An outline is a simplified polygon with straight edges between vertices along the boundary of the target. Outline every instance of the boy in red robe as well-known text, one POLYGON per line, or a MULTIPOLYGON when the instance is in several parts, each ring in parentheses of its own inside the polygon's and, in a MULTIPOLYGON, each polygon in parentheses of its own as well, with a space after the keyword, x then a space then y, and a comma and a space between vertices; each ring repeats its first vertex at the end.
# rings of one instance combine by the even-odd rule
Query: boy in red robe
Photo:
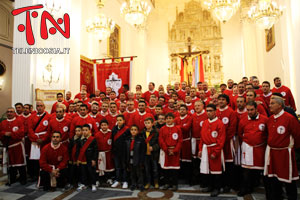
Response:
POLYGON ((166 115, 166 125, 160 129, 159 134, 159 143, 161 148, 160 155, 160 163, 161 167, 164 171, 165 177, 165 184, 163 188, 165 190, 169 189, 171 187, 174 192, 178 189, 178 171, 180 168, 180 153, 182 145, 182 134, 181 129, 179 126, 175 126, 174 120, 174 116, 171 112, 166 115))

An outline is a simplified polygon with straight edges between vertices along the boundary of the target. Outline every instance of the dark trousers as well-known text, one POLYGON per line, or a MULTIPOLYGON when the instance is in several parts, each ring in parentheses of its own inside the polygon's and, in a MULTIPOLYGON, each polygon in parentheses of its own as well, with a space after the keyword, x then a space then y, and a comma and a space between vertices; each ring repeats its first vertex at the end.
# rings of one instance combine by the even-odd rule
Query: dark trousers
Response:
POLYGON ((286 195, 287 193, 288 200, 297 200, 297 188, 296 181, 292 181, 291 183, 285 183, 280 181, 275 177, 264 177, 264 182, 266 194, 266 199, 269 200, 283 200, 283 192, 282 187, 284 184, 286 191, 286 195))
POLYGON ((178 185, 178 171, 180 170, 176 169, 165 169, 164 172, 165 176, 164 174, 165 178, 165 184, 167 184, 171 186, 174 185, 178 185))
POLYGON ((206 183, 206 185, 210 188, 220 190, 221 186, 222 176, 222 174, 202 174, 203 179, 206 183))
POLYGON ((185 180, 187 184, 191 183, 192 171, 192 162, 180 162, 180 171, 179 169, 181 177, 181 178, 185 180))
POLYGON ((247 191, 251 193, 256 185, 257 180, 261 179, 260 178, 260 175, 262 171, 263 170, 251 169, 243 168, 242 171, 242 175, 241 190, 243 191, 247 191))
POLYGON ((226 187, 233 188, 235 181, 236 181, 234 177, 235 177, 234 174, 234 163, 232 162, 225 162, 225 171, 222 175, 223 183, 223 187, 226 187))
POLYGON ((192 158, 192 180, 193 184, 200 184, 200 186, 204 186, 202 185, 206 182, 202 180, 202 175, 200 173, 200 159, 198 158, 192 158))
POLYGON ((68 169, 68 183, 72 185, 77 186, 78 184, 79 179, 80 175, 80 171, 81 171, 78 165, 77 167, 77 164, 69 164, 68 167, 69 171, 68 169))
POLYGON ((154 161, 151 155, 147 155, 146 154, 145 159, 144 165, 145 167, 146 183, 149 184, 151 183, 151 175, 153 176, 153 180, 158 181, 158 163, 155 159, 154 161))
MULTIPOLYGON (((50 189, 51 185, 50 180, 50 173, 42 170, 41 172, 40 170, 40 185, 44 187, 44 190, 46 190, 50 189)), ((63 169, 59 171, 60 175, 56 180, 57 180, 57 187, 63 188, 65 186, 67 178, 67 172, 68 174, 67 170, 69 169, 65 168, 67 169, 63 169)))
POLYGON ((88 185, 95 185, 96 183, 96 167, 94 167, 90 164, 92 163, 88 163, 86 164, 82 164, 80 165, 81 173, 81 183, 87 186, 88 185))
POLYGON ((11 184, 17 181, 16 180, 16 178, 18 172, 20 176, 19 179, 20 182, 26 182, 26 166, 21 166, 17 167, 9 167, 10 181, 11 184))
POLYGON ((122 158, 116 156, 115 155, 114 160, 116 175, 116 181, 121 182, 127 182, 127 172, 126 168, 125 163, 122 158))
POLYGON ((130 165, 130 173, 131 183, 132 185, 140 187, 143 186, 143 170, 141 166, 140 165, 136 166, 133 166, 131 163, 130 165))
POLYGON ((30 176, 33 178, 35 178, 39 177, 40 169, 39 160, 29 160, 28 164, 29 172, 30 176))

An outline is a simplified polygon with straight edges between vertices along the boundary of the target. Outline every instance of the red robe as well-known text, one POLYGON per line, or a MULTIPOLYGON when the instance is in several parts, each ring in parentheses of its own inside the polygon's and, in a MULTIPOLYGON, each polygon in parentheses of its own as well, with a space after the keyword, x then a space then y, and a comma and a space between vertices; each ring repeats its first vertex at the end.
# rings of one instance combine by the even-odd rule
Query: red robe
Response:
POLYGON ((11 132, 11 134, 8 145, 9 166, 11 167, 24 166, 26 165, 25 150, 23 142, 24 134, 24 126, 21 119, 16 117, 12 119, 7 119, 1 122, 0 125, 0 138, 3 144, 6 145, 9 138, 5 136, 5 132, 11 132))
POLYGON ((72 120, 70 130, 70 135, 69 133, 70 138, 73 138, 75 134, 75 130, 76 126, 81 125, 79 126, 83 126, 85 124, 89 124, 91 128, 92 134, 93 135, 98 132, 97 126, 94 119, 90 116, 87 114, 86 116, 82 117, 83 116, 78 116, 76 117, 72 120))
POLYGON ((272 94, 272 92, 270 92, 270 93, 266 95, 264 94, 262 94, 261 98, 262 98, 267 107, 268 113, 270 113, 269 104, 270 106, 270 101, 272 94))
POLYGON ((264 158, 267 139, 267 127, 266 129, 268 118, 265 116, 259 114, 253 121, 249 116, 245 116, 240 120, 238 130, 239 137, 242 141, 241 150, 241 156, 242 154, 241 163, 243 168, 256 169, 264 169, 264 158))
POLYGON ((208 99, 211 95, 211 92, 208 90, 207 91, 206 89, 205 94, 208 99))
POLYGON ((24 143, 25 149, 25 154, 28 155, 30 154, 30 149, 31 143, 28 137, 28 129, 29 129, 28 125, 29 121, 31 118, 31 113, 30 113, 26 116, 23 114, 24 115, 20 116, 20 120, 23 122, 24 128, 25 144, 24 143))
POLYGON ((194 114, 195 112, 194 108, 194 104, 192 103, 187 104, 186 102, 185 106, 186 105, 190 114, 194 114))
POLYGON ((243 111, 241 111, 238 109, 234 112, 236 112, 237 119, 238 117, 238 122, 236 123, 239 123, 239 120, 243 118, 243 117, 248 115, 246 107, 245 107, 243 111))
POLYGON ((230 105, 233 110, 237 109, 237 98, 241 96, 245 97, 246 99, 246 93, 244 92, 243 94, 239 94, 234 96, 232 96, 230 103, 230 105))
POLYGON ((194 97, 193 97, 191 101, 193 105, 194 103, 195 105, 196 100, 197 101, 201 99, 196 96, 194 97))
POLYGON ((131 120, 128 123, 128 125, 129 127, 133 125, 137 125, 139 128, 139 132, 141 132, 144 128, 145 127, 144 120, 147 118, 153 118, 151 119, 155 120, 152 114, 150 113, 145 113, 147 112, 141 113, 138 111, 136 111, 132 116, 131 120))
POLYGON ((151 91, 147 91, 143 94, 145 101, 149 102, 150 97, 153 93, 157 98, 159 95, 158 91, 154 91, 150 92, 151 91))
POLYGON ((231 89, 226 89, 224 92, 224 94, 228 95, 229 97, 232 96, 233 92, 233 90, 231 89))
POLYGON ((275 87, 272 89, 272 93, 281 93, 282 95, 285 100, 285 105, 288 106, 292 107, 296 112, 296 107, 295 103, 294 98, 290 89, 287 87, 283 85, 279 88, 275 87))
POLYGON ((233 136, 236 134, 237 130, 237 117, 235 113, 230 107, 227 106, 223 109, 217 109, 217 113, 216 114, 218 118, 222 121, 225 126, 226 132, 226 138, 224 146, 224 150, 225 160, 227 162, 233 162, 234 155, 234 151, 233 136))
POLYGON ((226 135, 225 131, 225 127, 222 122, 221 120, 220 120, 216 117, 215 119, 211 120, 208 119, 204 121, 201 131, 201 138, 199 144, 199 149, 202 153, 201 157, 200 172, 206 174, 221 174, 222 172, 222 165, 224 165, 224 160, 223 151, 222 151, 225 141, 226 135), (215 159, 211 159, 212 154, 214 157, 215 155, 215 159), (206 160, 207 163, 208 161, 208 166, 204 164, 206 160), (206 150, 206 155, 205 153, 206 150))
POLYGON ((127 111, 124 113, 125 121, 126 125, 129 126, 128 124, 136 111, 135 109, 132 111, 125 110, 127 111))
POLYGON ((267 122, 268 134, 267 146, 265 160, 264 175, 267 175, 269 177, 276 177, 280 181, 290 183, 294 180, 298 180, 299 178, 295 156, 294 148, 300 148, 300 132, 299 123, 293 116, 283 110, 276 115, 272 115, 267 122))
POLYGON ((181 157, 181 161, 186 162, 191 162, 192 158, 191 145, 191 127, 192 117, 187 114, 186 116, 182 117, 181 116, 176 118, 175 119, 175 124, 181 128, 182 136, 182 140, 181 157))
POLYGON ((94 119, 98 130, 100 129, 100 123, 102 119, 102 116, 99 114, 94 115, 91 113, 90 112, 90 116, 94 119))
POLYGON ((165 115, 169 113, 173 113, 176 119, 177 116, 178 118, 180 114, 176 111, 175 110, 170 108, 167 106, 163 108, 163 112, 165 115))
POLYGON ((196 158, 198 153, 199 149, 198 149, 201 136, 201 130, 204 122, 207 118, 207 115, 204 109, 200 114, 194 113, 192 116, 192 138, 191 142, 192 152, 193 157, 196 158))
POLYGON ((115 125, 116 127, 117 119, 117 115, 119 114, 117 111, 117 113, 113 115, 110 113, 108 114, 106 118, 109 123, 109 129, 112 130, 115 125))
POLYGON ((61 133, 61 141, 67 148, 69 143, 69 138, 71 122, 69 119, 64 118, 60 119, 54 118, 49 121, 48 132, 48 136, 50 139, 53 133, 53 132, 57 131, 61 133))
POLYGON ((44 144, 48 143, 50 140, 47 133, 49 123, 51 116, 51 115, 46 112, 43 113, 46 113, 44 117, 35 130, 33 130, 35 127, 40 118, 43 114, 39 115, 37 113, 32 115, 31 118, 28 123, 28 136, 31 142, 36 142, 38 138, 39 139, 42 139, 44 144))
POLYGON ((61 170, 66 168, 68 163, 69 157, 68 150, 66 149, 68 148, 63 145, 59 144, 59 146, 55 148, 52 144, 53 143, 50 143, 43 147, 43 148, 41 152, 41 156, 39 161, 40 165, 40 168, 44 171, 51 173, 53 169, 57 169, 61 170))
POLYGON ((159 134, 159 143, 161 148, 160 153, 160 159, 159 157, 161 168, 166 169, 180 169, 180 154, 182 143, 182 137, 181 128, 177 126, 173 125, 165 125, 160 129, 159 134), (168 149, 173 149, 174 155, 169 155, 169 153, 168 149))
POLYGON ((186 93, 187 92, 183 90, 179 90, 177 91, 176 91, 178 95, 178 98, 181 100, 185 101, 186 93))
MULTIPOLYGON (((111 150, 112 148, 111 144, 112 144, 111 136, 112 134, 110 130, 109 130, 105 133, 104 133, 101 128, 100 130, 95 136, 96 142, 97 140, 98 147, 98 151, 100 152, 104 152, 105 154, 105 171, 107 172, 114 171, 114 163, 112 158, 112 154, 111 150)), ((100 160, 98 160, 98 163, 102 161, 100 160)))
POLYGON ((265 109, 262 104, 257 104, 257 109, 258 113, 267 117, 268 115, 265 109))

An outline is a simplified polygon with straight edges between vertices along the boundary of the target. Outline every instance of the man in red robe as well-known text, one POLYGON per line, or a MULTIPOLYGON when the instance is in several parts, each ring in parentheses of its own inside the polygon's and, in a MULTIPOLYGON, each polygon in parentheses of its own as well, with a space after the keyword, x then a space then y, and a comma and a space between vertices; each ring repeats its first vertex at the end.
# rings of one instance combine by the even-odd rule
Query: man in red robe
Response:
POLYGON ((300 130, 298 121, 294 117, 288 113, 284 111, 284 99, 280 97, 276 96, 272 96, 270 103, 270 110, 273 115, 269 119, 267 123, 268 135, 267 145, 265 157, 264 175, 267 177, 267 183, 265 184, 266 194, 266 199, 282 199, 282 185, 285 184, 286 192, 288 199, 297 200, 297 187, 296 182, 299 178, 297 166, 295 156, 295 148, 300 148, 300 130))
POLYGON ((267 131, 266 126, 268 119, 266 116, 260 114, 257 109, 257 103, 254 101, 249 101, 246 106, 248 114, 239 120, 239 124, 238 131, 239 137, 242 142, 241 147, 241 165, 243 169, 243 173, 242 177, 241 188, 237 196, 243 196, 252 193, 255 185, 255 181, 260 180, 260 174, 264 167, 264 158, 267 139, 267 131))
POLYGON ((11 184, 16 181, 17 171, 19 172, 20 176, 19 180, 22 185, 26 184, 26 163, 25 150, 23 142, 24 136, 24 126, 20 118, 16 118, 16 114, 14 108, 11 107, 6 110, 7 117, 8 118, 0 123, 0 140, 5 146, 3 154, 3 163, 7 166, 8 165, 10 178, 9 183, 11 184), (7 162, 7 157, 8 159, 8 164, 7 162))
POLYGON ((41 148, 48 143, 49 143, 49 140, 47 132, 49 123, 51 116, 46 110, 45 112, 45 106, 43 101, 37 101, 36 103, 36 107, 37 113, 33 114, 32 113, 31 119, 28 124, 28 136, 31 142, 31 147, 29 160, 28 167, 32 170, 32 174, 30 173, 29 173, 33 181, 36 180, 39 175, 39 172, 40 168, 39 163, 41 148))
POLYGON ((199 151, 198 155, 201 159, 200 169, 200 173, 205 174, 206 176, 208 187, 203 189, 203 192, 211 192, 211 197, 215 197, 219 195, 220 192, 222 171, 224 171, 224 161, 223 148, 225 141, 226 135, 225 131, 225 127, 221 120, 216 116, 216 107, 213 103, 206 106, 206 111, 208 119, 204 121, 201 131, 201 137, 199 145, 199 151))
POLYGON ((154 116, 150 113, 147 113, 146 110, 146 103, 142 101, 140 101, 138 105, 138 111, 137 111, 133 114, 131 119, 129 120, 128 124, 129 128, 131 125, 137 125, 139 128, 140 133, 145 127, 144 120, 145 122, 145 119, 150 117, 151 118, 154 120, 154 116))
POLYGON ((57 187, 63 188, 64 187, 66 183, 67 173, 67 166, 69 158, 67 147, 61 144, 61 136, 60 132, 55 131, 52 135, 51 138, 51 143, 50 143, 43 147, 42 151, 41 152, 41 156, 39 161, 41 169, 40 176, 40 185, 43 186, 43 191, 47 191, 51 189, 53 191, 57 187))
POLYGON ((282 86, 281 79, 279 77, 275 77, 274 80, 275 87, 272 89, 272 93, 281 93, 282 95, 285 100, 285 105, 288 106, 292 107, 296 112, 296 107, 293 95, 290 89, 287 87, 283 85, 282 86))
POLYGON ((155 91, 155 84, 152 82, 150 82, 148 86, 148 88, 149 90, 144 93, 144 97, 146 102, 149 102, 150 98, 150 97, 153 93, 157 98, 158 96, 158 91, 155 91))
POLYGON ((52 106, 51 113, 49 114, 51 114, 55 113, 56 109, 56 105, 59 103, 61 103, 65 105, 67 109, 69 105, 66 101, 65 101, 62 93, 57 93, 57 102, 55 102, 52 106))

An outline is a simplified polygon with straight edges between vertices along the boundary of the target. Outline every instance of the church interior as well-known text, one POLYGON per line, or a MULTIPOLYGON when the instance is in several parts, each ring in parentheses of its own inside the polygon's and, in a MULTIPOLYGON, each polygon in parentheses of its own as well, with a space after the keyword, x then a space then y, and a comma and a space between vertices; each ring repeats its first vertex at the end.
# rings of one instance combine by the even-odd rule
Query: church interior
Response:
MULTIPOLYGON (((229 78, 238 84, 245 77, 256 76, 260 82, 267 81, 274 87, 273 78, 280 77, 283 85, 289 87, 293 94, 297 107, 300 108, 300 79, 296 77, 300 74, 300 11, 300 0, 141 0, 6 0, 0 0, 0 117, 4 115, 7 108, 18 102, 28 103, 35 105, 38 95, 38 91, 71 91, 74 95, 80 92, 81 84, 81 58, 92 63, 96 61, 109 63, 125 59, 133 61, 130 71, 129 90, 135 92, 135 85, 141 85, 146 92, 149 82, 154 82, 157 90, 159 85, 165 86, 179 82, 186 81, 192 86, 196 87, 200 77, 208 83, 209 87, 219 88, 219 84, 226 83, 229 78), (70 36, 67 40, 60 32, 49 34, 48 40, 41 38, 41 14, 45 8, 55 20, 67 14, 70 19, 70 36), (30 46, 25 33, 18 30, 20 24, 25 24, 25 13, 12 16, 12 10, 20 8, 39 4, 44 5, 43 9, 37 10, 39 17, 30 17, 35 43, 30 46), (67 49, 69 53, 53 54, 41 53, 34 54, 17 53, 17 48, 48 48, 67 49), (126 3, 144 1, 140 13, 135 16, 127 16, 126 12, 134 7, 126 7, 126 3), (94 20, 100 22, 108 32, 97 30, 91 24, 94 20), (219 10, 215 2, 222 2, 227 5, 219 10), (259 18, 268 12, 275 12, 264 18, 259 18), (195 72, 195 66, 201 66, 201 72, 195 72), (183 65, 188 72, 182 76, 183 65)), ((106 197, 101 196, 90 198, 102 198, 117 199, 116 195, 125 199, 133 199, 134 192, 119 191, 106 197)), ((173 199, 197 199, 206 198, 195 196, 195 192, 189 193, 189 188, 185 188, 183 193, 174 195, 173 199)), ((18 199, 22 193, 8 195, 6 199, 18 199)), ((243 199, 232 195, 224 195, 223 199, 243 199)), ((86 199, 90 193, 82 193, 77 199, 86 199)), ((252 199, 264 199, 263 194, 258 193, 252 199)), ((0 194, 5 190, 0 185, 0 194)), ((76 199, 72 195, 65 199, 76 199)), ((51 105, 57 99, 48 101, 51 105)), ((43 198, 52 199, 51 195, 43 198)), ((59 199, 63 199, 61 191, 59 199)))

